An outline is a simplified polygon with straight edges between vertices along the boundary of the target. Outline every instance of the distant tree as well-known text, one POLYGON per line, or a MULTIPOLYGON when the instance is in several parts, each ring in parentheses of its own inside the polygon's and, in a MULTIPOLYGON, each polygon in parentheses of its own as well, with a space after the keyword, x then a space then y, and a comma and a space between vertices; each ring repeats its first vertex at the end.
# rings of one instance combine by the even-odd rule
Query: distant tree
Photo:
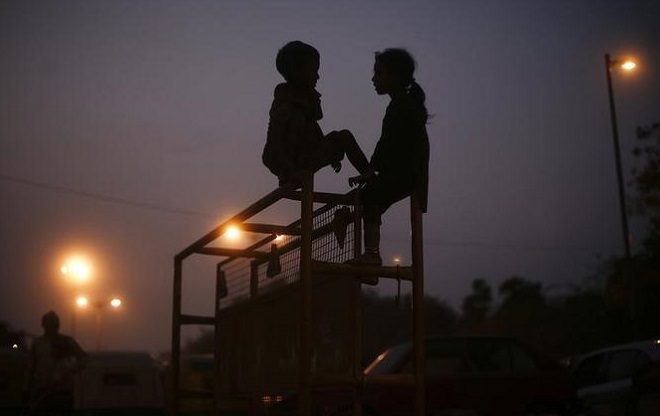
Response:
POLYGON ((632 179, 630 184, 634 191, 631 199, 633 212, 643 217, 647 225, 646 233, 641 240, 641 245, 630 258, 618 258, 611 261, 607 289, 607 298, 609 306, 628 318, 628 339, 654 338, 660 336, 660 329, 657 324, 660 319, 660 122, 649 126, 637 128, 638 145, 633 151, 640 161, 640 167, 632 170, 632 179))
POLYGON ((502 282, 498 288, 499 305, 492 315, 490 322, 491 328, 499 333, 504 333, 520 337, 542 346, 547 350, 556 354, 561 350, 563 330, 556 305, 547 301, 544 293, 542 284, 519 276, 513 276, 502 282))
POLYGON ((561 346, 558 350, 565 356, 587 352, 594 349, 623 342, 628 339, 630 322, 625 311, 611 303, 608 299, 607 293, 594 287, 588 287, 579 289, 563 298, 558 309, 558 319, 562 328, 561 346))
POLYGON ((480 331, 486 328, 487 320, 490 316, 493 300, 493 294, 490 286, 485 279, 475 279, 472 283, 472 292, 465 297, 461 305, 461 325, 464 332, 480 331))
POLYGON ((507 309, 525 307, 531 305, 545 304, 545 298, 542 289, 542 284, 537 282, 533 282, 518 276, 514 276, 505 280, 498 288, 498 292, 502 300, 499 308, 500 312, 507 309))
POLYGON ((635 212, 644 216, 649 222, 648 232, 643 241, 644 250, 642 254, 647 262, 651 262, 656 266, 660 265, 660 123, 655 123, 648 127, 637 127, 637 137, 640 144, 634 150, 634 154, 642 160, 642 167, 638 169, 633 169, 632 185, 636 193, 633 199, 635 212))
POLYGON ((468 317, 480 320, 486 319, 489 315, 492 305, 493 298, 491 286, 484 279, 475 279, 472 283, 472 293, 465 298, 462 303, 461 309, 464 317, 468 317))

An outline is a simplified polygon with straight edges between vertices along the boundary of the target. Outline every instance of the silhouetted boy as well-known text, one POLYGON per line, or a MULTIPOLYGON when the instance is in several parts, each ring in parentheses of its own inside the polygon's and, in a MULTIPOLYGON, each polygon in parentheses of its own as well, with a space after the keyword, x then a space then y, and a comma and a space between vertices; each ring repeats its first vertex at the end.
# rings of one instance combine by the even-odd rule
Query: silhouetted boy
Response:
POLYGON ((334 131, 324 136, 318 122, 323 116, 321 108, 320 95, 315 88, 319 78, 320 56, 315 48, 300 41, 291 41, 279 50, 276 59, 276 68, 286 81, 275 88, 273 102, 271 108, 266 142, 262 155, 263 164, 279 178, 279 186, 300 186, 303 171, 316 171, 329 164, 337 173, 341 168, 341 161, 345 154, 351 163, 360 173, 364 173, 369 165, 365 156, 348 130, 334 131))

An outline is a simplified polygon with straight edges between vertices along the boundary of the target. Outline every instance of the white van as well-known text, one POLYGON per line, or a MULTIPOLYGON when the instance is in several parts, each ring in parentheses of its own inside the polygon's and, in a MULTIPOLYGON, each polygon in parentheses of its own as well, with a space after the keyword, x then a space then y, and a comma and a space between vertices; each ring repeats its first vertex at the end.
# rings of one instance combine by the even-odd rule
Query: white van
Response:
POLYGON ((84 369, 76 375, 75 396, 75 415, 80 416, 115 415, 158 416, 165 416, 161 366, 146 352, 117 351, 89 352, 89 359, 84 369))

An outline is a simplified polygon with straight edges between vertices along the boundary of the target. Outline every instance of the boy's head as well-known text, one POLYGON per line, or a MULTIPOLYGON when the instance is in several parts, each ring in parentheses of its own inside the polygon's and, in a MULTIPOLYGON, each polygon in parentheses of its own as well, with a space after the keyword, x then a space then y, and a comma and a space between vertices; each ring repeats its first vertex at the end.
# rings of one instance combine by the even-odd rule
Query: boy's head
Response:
POLYGON ((278 51, 276 59, 276 67, 278 71, 284 78, 288 82, 303 87, 314 87, 318 78, 318 72, 320 61, 320 53, 312 46, 299 41, 293 41, 288 43, 278 51))

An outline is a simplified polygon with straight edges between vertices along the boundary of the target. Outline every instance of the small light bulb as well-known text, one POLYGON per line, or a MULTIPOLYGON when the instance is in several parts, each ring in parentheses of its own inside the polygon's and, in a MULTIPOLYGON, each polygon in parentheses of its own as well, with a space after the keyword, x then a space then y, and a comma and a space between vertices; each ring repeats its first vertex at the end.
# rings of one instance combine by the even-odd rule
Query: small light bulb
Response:
POLYGON ((636 63, 632 61, 628 60, 621 64, 621 68, 625 70, 632 70, 636 68, 636 63))

